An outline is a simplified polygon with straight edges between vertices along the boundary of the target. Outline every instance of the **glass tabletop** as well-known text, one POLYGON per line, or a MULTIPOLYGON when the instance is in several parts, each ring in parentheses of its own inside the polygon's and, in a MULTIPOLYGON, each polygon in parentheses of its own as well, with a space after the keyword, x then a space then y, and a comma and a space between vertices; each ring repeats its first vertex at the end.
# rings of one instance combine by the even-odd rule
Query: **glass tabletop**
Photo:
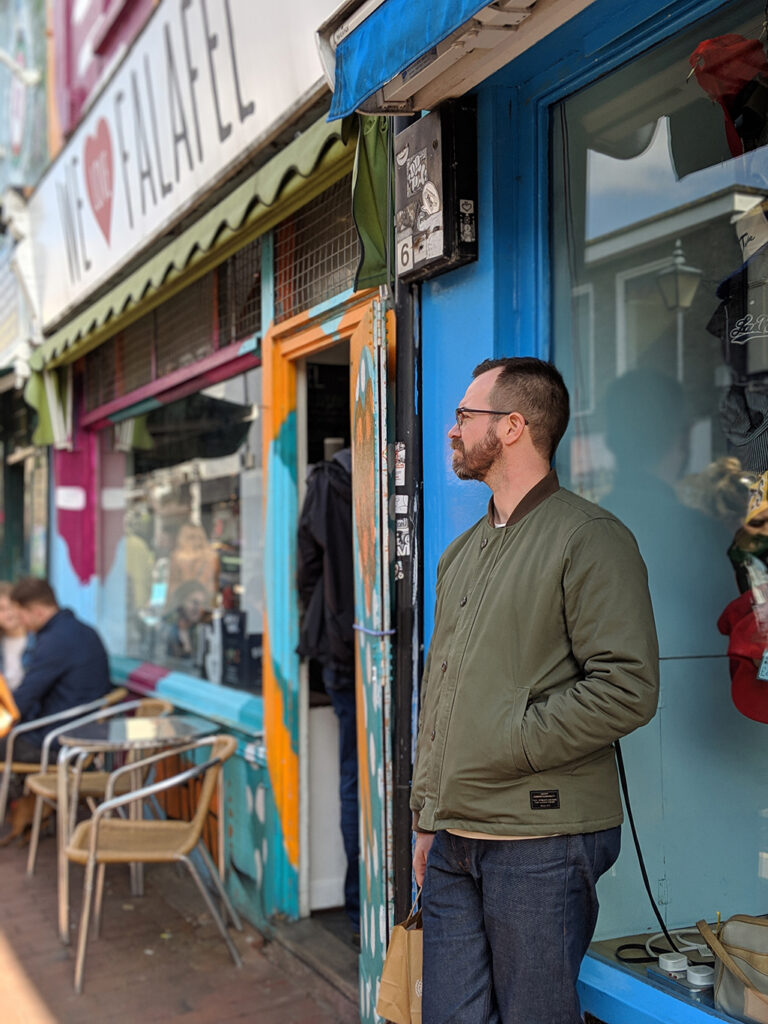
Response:
POLYGON ((171 715, 147 717, 114 717, 101 722, 90 722, 79 726, 73 722, 72 731, 59 737, 59 744, 66 746, 94 747, 103 750, 146 749, 159 746, 181 745, 202 736, 215 734, 218 730, 213 722, 191 715, 171 715))

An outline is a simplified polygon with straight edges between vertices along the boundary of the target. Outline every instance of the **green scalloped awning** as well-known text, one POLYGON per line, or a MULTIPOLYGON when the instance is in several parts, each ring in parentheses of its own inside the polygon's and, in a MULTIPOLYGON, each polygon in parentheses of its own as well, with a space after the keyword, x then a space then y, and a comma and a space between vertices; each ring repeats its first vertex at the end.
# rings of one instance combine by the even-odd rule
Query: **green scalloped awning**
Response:
POLYGON ((326 188, 353 162, 357 129, 355 118, 329 125, 324 119, 315 123, 180 235, 44 341, 30 357, 30 368, 35 372, 70 362, 96 346, 222 260, 253 238, 267 230, 326 188))

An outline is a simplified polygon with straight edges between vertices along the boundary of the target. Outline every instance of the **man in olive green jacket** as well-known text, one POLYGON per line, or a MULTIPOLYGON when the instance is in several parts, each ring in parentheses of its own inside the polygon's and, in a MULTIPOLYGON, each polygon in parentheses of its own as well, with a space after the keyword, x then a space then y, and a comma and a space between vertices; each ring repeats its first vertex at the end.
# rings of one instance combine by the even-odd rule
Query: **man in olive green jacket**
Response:
POLYGON ((597 920, 596 881, 618 856, 622 815, 613 742, 651 719, 658 700, 658 649, 645 567, 631 533, 610 513, 560 487, 551 462, 569 419, 568 393, 557 369, 538 359, 487 360, 476 368, 450 432, 454 470, 461 479, 482 479, 493 491, 486 516, 447 547, 438 566, 435 625, 425 671, 411 802, 416 832, 414 872, 423 889, 424 951, 423 1023, 577 1024, 581 1019, 575 981, 597 920))

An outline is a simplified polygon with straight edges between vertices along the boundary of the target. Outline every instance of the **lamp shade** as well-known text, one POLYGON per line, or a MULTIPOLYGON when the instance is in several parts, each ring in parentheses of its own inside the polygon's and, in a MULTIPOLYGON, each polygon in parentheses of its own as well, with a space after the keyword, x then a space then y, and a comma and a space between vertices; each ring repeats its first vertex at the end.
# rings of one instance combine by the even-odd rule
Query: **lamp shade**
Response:
POLYGON ((681 243, 678 238, 675 246, 672 264, 658 273, 657 280, 659 288, 667 308, 671 311, 684 311, 689 309, 693 302, 702 274, 701 270, 686 265, 681 243))

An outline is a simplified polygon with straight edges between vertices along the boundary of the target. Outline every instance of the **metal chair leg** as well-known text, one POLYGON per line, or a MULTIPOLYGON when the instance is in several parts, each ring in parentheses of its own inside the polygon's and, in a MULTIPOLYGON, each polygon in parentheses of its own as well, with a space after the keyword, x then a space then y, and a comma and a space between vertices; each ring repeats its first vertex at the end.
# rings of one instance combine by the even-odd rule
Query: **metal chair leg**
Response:
POLYGON ((93 924, 94 936, 98 938, 100 934, 102 914, 102 907, 106 865, 102 863, 97 866, 95 896, 93 919, 93 924))
POLYGON ((30 836, 30 843, 28 857, 26 874, 30 877, 34 875, 35 866, 42 820, 42 816, 44 801, 43 797, 37 793, 35 800, 35 804, 30 836))
POLYGON ((78 939, 75 969, 74 987, 77 994, 82 993, 83 987, 84 964, 87 945, 94 882, 95 862, 89 859, 86 866, 83 893, 83 901, 78 939))
POLYGON ((211 856, 204 843, 200 842, 198 845, 202 857, 208 869, 215 887, 217 890, 228 915, 233 924, 239 932, 243 929, 241 920, 230 900, 220 876, 211 856))
POLYGON ((178 858, 185 863, 203 898, 226 944, 232 958, 237 967, 242 967, 242 962, 240 956, 214 903, 196 868, 189 857, 183 856, 178 858))
POLYGON ((2 776, 0 780, 0 827, 4 823, 6 814, 9 791, 12 772, 11 771, 11 762, 9 757, 5 763, 3 769, 2 776))
POLYGON ((66 848, 71 831, 69 827, 70 813, 70 762, 81 755, 78 748, 63 748, 59 752, 57 763, 56 833, 57 839, 58 883, 57 889, 58 900, 59 936, 62 943, 66 945, 70 944, 69 923, 69 861, 66 855, 66 848))

